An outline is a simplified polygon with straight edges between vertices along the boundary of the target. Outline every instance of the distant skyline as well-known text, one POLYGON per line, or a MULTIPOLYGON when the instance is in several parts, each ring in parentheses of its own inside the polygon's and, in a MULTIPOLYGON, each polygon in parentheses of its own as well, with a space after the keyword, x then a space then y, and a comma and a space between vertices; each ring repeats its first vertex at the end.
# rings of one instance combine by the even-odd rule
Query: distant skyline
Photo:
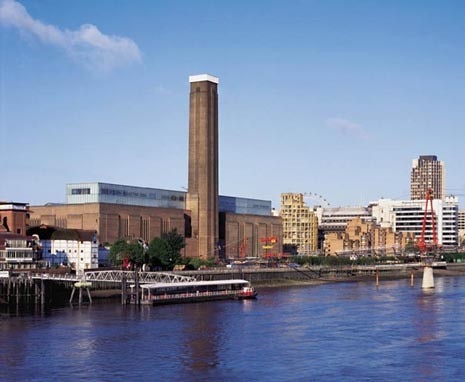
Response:
POLYGON ((421 155, 436 155, 446 166, 446 194, 458 194, 462 209, 465 205, 465 183, 463 151, 465 136, 465 3, 454 1, 316 1, 290 0, 216 2, 212 1, 92 1, 66 2, 55 0, 25 1, 0 0, 0 152, 3 164, 0 185, 0 200, 26 202, 32 205, 65 201, 65 184, 94 181, 178 190, 187 188, 189 76, 206 73, 219 77, 220 194, 270 200, 278 210, 281 192, 319 193, 333 206, 364 205, 379 198, 410 199, 410 163, 421 155))

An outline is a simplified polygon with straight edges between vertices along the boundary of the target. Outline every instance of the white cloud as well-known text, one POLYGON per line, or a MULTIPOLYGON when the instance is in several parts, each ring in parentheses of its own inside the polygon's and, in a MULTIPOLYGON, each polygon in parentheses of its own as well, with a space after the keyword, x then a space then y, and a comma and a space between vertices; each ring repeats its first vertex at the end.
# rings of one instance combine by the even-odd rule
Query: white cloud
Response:
POLYGON ((155 92, 162 95, 172 95, 173 93, 173 91, 168 88, 165 87, 161 85, 159 85, 155 87, 155 92))
POLYGON ((368 138, 368 135, 361 125, 342 118, 331 118, 326 120, 326 124, 327 128, 339 131, 345 134, 356 136, 364 139, 368 138))
POLYGON ((0 25, 16 28, 22 33, 32 35, 39 39, 42 43, 58 47, 66 51, 69 55, 89 68, 107 71, 119 66, 123 66, 141 60, 141 53, 136 43, 131 39, 124 37, 105 35, 94 25, 90 24, 84 24, 77 30, 62 30, 55 26, 46 24, 31 17, 24 6, 15 0, 2 0, 0 3, 0 25))

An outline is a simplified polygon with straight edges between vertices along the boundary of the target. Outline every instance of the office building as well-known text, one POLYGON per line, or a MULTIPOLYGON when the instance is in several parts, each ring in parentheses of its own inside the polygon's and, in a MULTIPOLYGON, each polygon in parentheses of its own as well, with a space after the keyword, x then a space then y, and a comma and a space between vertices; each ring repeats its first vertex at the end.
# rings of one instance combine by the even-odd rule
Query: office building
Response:
POLYGON ((465 210, 460 210, 458 214, 458 244, 463 247, 465 246, 465 210))
MULTIPOLYGON (((378 224, 382 227, 392 227, 394 232, 412 232, 415 236, 416 240, 421 236, 423 220, 426 206, 425 200, 402 200, 380 199, 379 201, 371 203, 372 214, 378 224)), ((455 247, 458 243, 458 201, 456 197, 449 196, 443 199, 434 199, 432 205, 435 221, 437 239, 439 244, 445 247, 455 247)), ((428 208, 427 215, 427 221, 425 233, 425 241, 431 242, 433 238, 431 212, 428 208)))

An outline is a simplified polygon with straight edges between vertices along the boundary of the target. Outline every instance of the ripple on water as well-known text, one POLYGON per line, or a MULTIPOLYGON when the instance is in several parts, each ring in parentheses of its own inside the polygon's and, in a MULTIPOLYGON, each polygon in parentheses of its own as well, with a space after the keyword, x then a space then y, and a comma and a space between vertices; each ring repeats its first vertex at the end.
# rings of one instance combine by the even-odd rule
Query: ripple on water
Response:
POLYGON ((91 307, 56 309, 46 316, 2 317, 0 323, 0 380, 49 381, 51 376, 60 381, 85 380, 116 381, 129 379, 198 381, 207 380, 238 381, 301 381, 316 380, 320 381, 417 380, 465 380, 462 364, 465 305, 465 278, 436 278, 437 288, 428 294, 419 287, 410 288, 406 280, 384 281, 377 289, 372 282, 330 284, 311 286, 261 290, 257 301, 230 301, 154 307, 124 307, 118 304, 97 304, 91 307))

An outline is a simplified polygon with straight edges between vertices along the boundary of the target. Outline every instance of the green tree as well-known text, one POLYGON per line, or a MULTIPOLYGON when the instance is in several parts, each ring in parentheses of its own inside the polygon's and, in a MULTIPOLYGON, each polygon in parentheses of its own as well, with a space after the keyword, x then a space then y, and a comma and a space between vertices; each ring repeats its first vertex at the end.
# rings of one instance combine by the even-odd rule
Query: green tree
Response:
POLYGON ((131 242, 128 246, 130 256, 129 258, 132 263, 135 264, 140 267, 141 266, 145 263, 147 262, 146 255, 146 251, 145 251, 143 246, 138 242, 131 242))
POLYGON ((417 248, 414 241, 413 240, 409 240, 406 244, 404 249, 405 253, 409 254, 410 253, 415 253, 417 250, 417 248))
POLYGON ((108 259, 110 264, 114 265, 115 266, 119 266, 121 265, 124 258, 129 258, 129 253, 128 244, 126 240, 122 239, 119 239, 113 243, 110 248, 109 257, 108 259))
POLYGON ((110 264, 116 266, 120 266, 123 262, 124 259, 128 259, 131 263, 140 266, 146 262, 145 252, 144 248, 141 244, 137 242, 133 242, 123 239, 119 239, 110 247, 109 260, 110 264))
POLYGON ((160 238, 155 238, 151 241, 147 250, 147 259, 152 266, 160 266, 164 269, 172 269, 174 265, 180 262, 181 258, 181 251, 185 246, 184 238, 176 232, 176 228, 168 233, 164 233, 160 238))

